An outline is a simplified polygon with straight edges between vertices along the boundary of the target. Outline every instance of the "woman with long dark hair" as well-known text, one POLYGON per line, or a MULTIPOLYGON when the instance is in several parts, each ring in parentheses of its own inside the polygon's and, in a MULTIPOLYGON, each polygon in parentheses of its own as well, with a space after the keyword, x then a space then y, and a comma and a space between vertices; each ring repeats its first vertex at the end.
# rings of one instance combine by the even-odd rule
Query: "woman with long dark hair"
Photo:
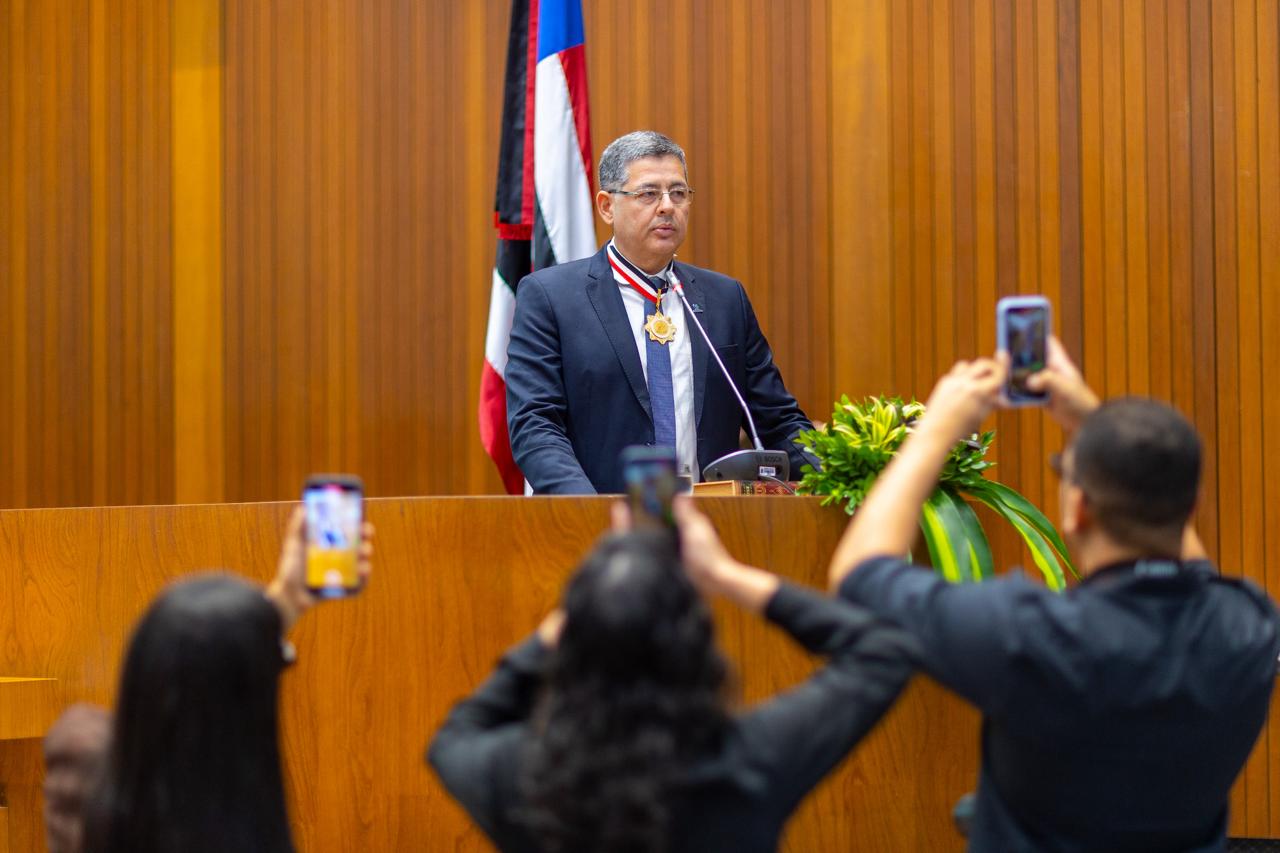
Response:
MULTIPOLYGON (((152 603, 137 625, 127 651, 103 779, 86 807, 83 853, 221 853, 244 850, 259 853, 291 853, 277 733, 278 677, 292 654, 283 634, 315 600, 304 586, 305 558, 302 510, 290 519, 276 578, 266 590, 230 575, 204 575, 173 584, 152 603)), ((368 579, 372 528, 367 526, 359 561, 361 576, 368 579)))
POLYGON ((910 675, 915 647, 906 635, 863 611, 789 584, 731 559, 705 518, 686 502, 678 504, 683 561, 670 536, 652 531, 607 536, 583 562, 566 588, 561 605, 531 638, 508 652, 488 681, 452 711, 429 748, 428 759, 451 792, 504 853, 775 851, 782 826, 805 795, 850 751, 890 705, 910 675), (726 694, 727 667, 715 644, 711 616, 700 591, 724 597, 772 621, 810 651, 828 657, 827 665, 798 687, 743 713, 730 712, 726 694))

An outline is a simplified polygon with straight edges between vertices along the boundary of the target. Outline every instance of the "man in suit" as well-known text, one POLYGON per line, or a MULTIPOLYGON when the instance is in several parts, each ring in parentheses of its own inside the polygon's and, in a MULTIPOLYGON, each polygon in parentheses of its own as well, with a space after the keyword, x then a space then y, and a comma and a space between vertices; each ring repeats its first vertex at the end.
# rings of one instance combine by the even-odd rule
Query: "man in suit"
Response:
POLYGON ((764 446, 788 451, 794 472, 806 460, 792 442, 796 434, 813 427, 785 387, 742 285, 729 277, 673 260, 685 236, 692 196, 683 150, 669 138, 653 131, 635 131, 612 142, 601 155, 596 206, 603 220, 612 226, 613 238, 593 257, 536 271, 519 282, 506 370, 508 425, 514 458, 536 493, 583 494, 624 492, 619 455, 629 445, 674 446, 680 471, 696 481, 702 466, 738 448, 744 416, 735 396, 672 287, 679 283, 750 408, 764 446))

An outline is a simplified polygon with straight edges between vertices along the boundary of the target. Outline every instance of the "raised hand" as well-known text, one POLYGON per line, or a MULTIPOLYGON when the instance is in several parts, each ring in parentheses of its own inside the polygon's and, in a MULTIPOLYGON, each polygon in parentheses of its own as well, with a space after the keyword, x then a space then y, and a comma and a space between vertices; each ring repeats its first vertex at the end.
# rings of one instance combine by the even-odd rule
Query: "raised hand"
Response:
MULTIPOLYGON (((301 615, 316 603, 317 599, 306 587, 306 556, 305 511, 300 505, 291 514, 282 544, 276 575, 268 586, 266 593, 280 612, 284 630, 288 631, 301 615)), ((371 576, 372 565, 374 526, 367 522, 362 525, 361 543, 357 555, 357 571, 361 587, 365 586, 371 576)))
POLYGON ((927 401, 925 415, 918 430, 926 425, 953 444, 974 433, 988 415, 998 404, 1008 371, 1008 354, 1001 353, 994 358, 981 358, 970 361, 959 361, 936 384, 927 401))
POLYGON ((744 565, 732 557, 722 543, 709 519, 695 508, 691 499, 681 496, 675 501, 674 510, 681 541, 681 559, 692 582, 703 594, 723 596, 750 610, 761 612, 780 584, 778 579, 768 572, 744 565))
POLYGON ((1049 397, 1047 411, 1065 430, 1074 431, 1080 424, 1099 404, 1099 398, 1086 384, 1081 373, 1057 338, 1051 335, 1048 341, 1046 368, 1027 379, 1027 386, 1032 390, 1038 392, 1048 391, 1049 397))

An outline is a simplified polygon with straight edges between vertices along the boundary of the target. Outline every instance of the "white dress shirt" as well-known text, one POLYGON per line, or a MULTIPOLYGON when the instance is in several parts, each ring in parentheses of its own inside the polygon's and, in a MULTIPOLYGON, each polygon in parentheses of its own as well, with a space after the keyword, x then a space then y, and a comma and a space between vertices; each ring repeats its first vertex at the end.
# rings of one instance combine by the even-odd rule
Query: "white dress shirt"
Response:
MULTIPOLYGON (((661 301, 662 312, 670 317, 675 328, 675 340, 665 345, 670 351, 672 382, 675 410, 677 473, 691 478, 694 483, 701 479, 697 456, 697 441, 694 399, 692 351, 689 325, 685 322, 684 306, 677 295, 669 288, 661 301)), ((615 269, 613 274, 619 288, 647 382, 647 345, 642 327, 653 310, 653 304, 633 288, 615 269)), ((660 275, 671 282, 673 274, 669 265, 660 275)), ((614 250, 622 254, 614 243, 614 250)))

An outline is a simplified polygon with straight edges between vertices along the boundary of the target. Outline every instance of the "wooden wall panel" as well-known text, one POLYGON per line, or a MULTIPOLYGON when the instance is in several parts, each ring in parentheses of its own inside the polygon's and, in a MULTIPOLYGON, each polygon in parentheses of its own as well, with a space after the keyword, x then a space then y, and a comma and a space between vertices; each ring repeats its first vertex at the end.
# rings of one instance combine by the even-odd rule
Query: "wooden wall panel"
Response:
POLYGON ((172 85, 173 245, 173 326, 178 330, 173 343, 173 396, 175 415, 175 498, 177 502, 216 501, 225 497, 226 418, 224 409, 225 359, 223 201, 223 120, 222 5, 220 0, 185 0, 173 6, 172 33, 173 57, 172 85))
POLYGON ((0 13, 0 232, 5 246, 0 258, 0 436, 4 462, 0 485, 0 507, 172 501, 174 461, 170 266, 169 21, 167 4, 12 0, 0 13))
MULTIPOLYGON (((832 337, 858 329, 858 342, 835 343, 835 387, 858 392, 924 396, 952 356, 991 351, 993 305, 1000 294, 1043 291, 1054 300, 1058 331, 1104 396, 1141 393, 1169 401, 1193 419, 1205 442, 1205 478, 1198 518, 1205 541, 1228 573, 1241 573, 1280 595, 1280 579, 1270 567, 1280 549, 1274 480, 1280 444, 1263 369, 1280 345, 1280 269, 1274 248, 1280 233, 1280 70, 1276 4, 1267 0, 981 0, 959 5, 887 0, 832 6, 832 32, 852 32, 850 52, 832 59, 833 156, 867 156, 854 168, 833 170, 833 220, 868 225, 832 246, 832 337), (846 141, 851 132, 871 141, 863 150, 846 141)), ((997 415, 999 477, 1056 514, 1056 489, 1043 461, 1063 440, 1037 411, 997 415)), ((1255 836, 1280 831, 1280 790, 1269 783, 1280 755, 1280 730, 1271 722, 1233 798, 1232 830, 1255 836)), ((995 544, 1004 561, 1030 563, 1004 531, 995 544)))
POLYGON ((827 335, 829 216, 828 41, 826 0, 792 4, 781 18, 767 2, 687 1, 671 3, 585 4, 594 137, 597 152, 620 134, 643 127, 665 131, 685 147, 696 194, 687 241, 679 256, 692 263, 719 270, 743 280, 791 390, 813 416, 826 417, 831 403, 829 339, 827 335))

